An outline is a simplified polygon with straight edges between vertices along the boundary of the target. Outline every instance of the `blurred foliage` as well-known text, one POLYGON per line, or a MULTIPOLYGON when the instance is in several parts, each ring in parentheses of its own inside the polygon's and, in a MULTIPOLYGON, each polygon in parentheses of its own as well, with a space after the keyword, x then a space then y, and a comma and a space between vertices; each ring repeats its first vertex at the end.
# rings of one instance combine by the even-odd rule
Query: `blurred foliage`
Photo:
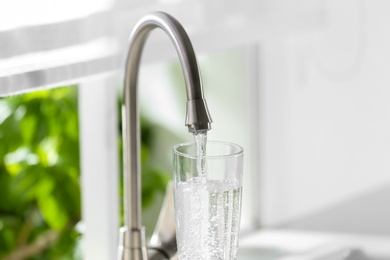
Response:
POLYGON ((151 161, 150 152, 150 147, 152 147, 153 140, 154 134, 153 129, 153 125, 145 118, 141 116, 141 154, 142 176, 142 207, 145 208, 149 207, 152 203, 155 195, 158 191, 164 194, 168 183, 170 179, 170 174, 161 169, 156 167, 151 161))
MULTIPOLYGON (((80 176, 78 120, 77 86, 72 86, 54 89, 38 91, 26 94, 0 99, 0 259, 12 260, 29 259, 34 260, 81 259, 79 244, 82 235, 76 230, 76 226, 81 220, 81 208, 79 174, 80 176)), ((151 204, 155 195, 160 192, 164 192, 168 179, 167 174, 153 166, 149 159, 149 148, 153 138, 153 132, 150 124, 144 118, 141 123, 142 143, 142 193, 143 199, 142 206, 146 207, 151 204)), ((120 138, 120 148, 123 146, 120 138)))
POLYGON ((80 220, 81 215, 79 173, 78 120, 76 86, 45 91, 41 91, 0 99, 0 258, 9 259, 76 259, 77 242, 80 236, 74 227, 80 220))

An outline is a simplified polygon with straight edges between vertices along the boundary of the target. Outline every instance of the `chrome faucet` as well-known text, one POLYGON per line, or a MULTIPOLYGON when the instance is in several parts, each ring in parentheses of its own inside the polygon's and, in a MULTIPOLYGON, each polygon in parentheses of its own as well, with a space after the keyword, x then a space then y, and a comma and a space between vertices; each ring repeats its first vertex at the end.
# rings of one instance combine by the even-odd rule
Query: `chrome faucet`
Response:
POLYGON ((209 130, 211 127, 211 120, 203 93, 201 77, 193 47, 185 30, 177 20, 168 14, 160 12, 156 12, 145 16, 136 24, 130 36, 128 53, 126 63, 124 86, 123 125, 124 149, 124 191, 125 226, 120 229, 120 242, 118 260, 126 260, 169 259, 174 256, 176 250, 175 245, 172 241, 160 241, 160 247, 153 250, 148 250, 145 238, 145 233, 141 221, 141 186, 140 157, 140 125, 137 95, 137 80, 142 50, 149 32, 155 28, 161 28, 170 38, 176 49, 183 71, 187 94, 187 108, 186 125, 190 133, 195 133, 209 130))

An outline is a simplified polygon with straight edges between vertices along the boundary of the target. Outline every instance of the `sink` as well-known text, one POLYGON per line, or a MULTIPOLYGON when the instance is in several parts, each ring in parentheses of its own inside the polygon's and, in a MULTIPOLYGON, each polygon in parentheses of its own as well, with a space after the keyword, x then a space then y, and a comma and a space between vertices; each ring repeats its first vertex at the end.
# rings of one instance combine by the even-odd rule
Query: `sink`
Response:
POLYGON ((269 248, 249 247, 243 247, 245 248, 240 248, 238 249, 237 258, 239 260, 272 260, 282 258, 280 257, 285 256, 289 253, 273 248, 269 248))
POLYGON ((289 255, 287 254, 289 253, 273 248, 263 248, 249 247, 245 247, 243 248, 239 248, 238 252, 237 257, 238 260, 272 260, 279 259, 283 256, 289 255))
POLYGON ((301 254, 292 254, 274 249, 266 248, 241 248, 238 252, 238 260, 388 260, 390 257, 383 257, 369 256, 359 249, 342 249, 329 252, 321 252, 321 250, 312 252, 305 253, 301 254))
POLYGON ((319 254, 317 256, 313 255, 313 256, 306 257, 306 259, 321 260, 381 260, 385 258, 381 258, 373 257, 369 256, 359 249, 355 249, 343 248, 345 249, 341 249, 330 252, 319 254))
POLYGON ((247 236, 242 236, 238 253, 238 260, 390 260, 390 237, 379 237, 362 235, 330 233, 322 232, 282 230, 261 230, 247 236))

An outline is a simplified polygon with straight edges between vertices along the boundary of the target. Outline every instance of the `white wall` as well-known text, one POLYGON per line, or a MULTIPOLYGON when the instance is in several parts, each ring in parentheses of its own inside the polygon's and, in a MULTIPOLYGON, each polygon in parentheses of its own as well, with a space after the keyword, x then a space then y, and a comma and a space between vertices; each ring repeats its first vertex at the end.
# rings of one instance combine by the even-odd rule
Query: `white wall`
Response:
MULTIPOLYGON (((259 200, 263 225, 275 225, 293 220, 390 183, 390 89, 389 64, 390 48, 390 15, 390 1, 332 1, 314 1, 309 4, 302 1, 296 6, 291 6, 290 14, 314 4, 312 20, 295 27, 283 26, 260 42, 260 92, 259 96, 260 108, 260 167, 262 195, 259 200)), ((302 16, 297 16, 291 20, 298 24, 302 16)), ((284 9, 269 2, 278 12, 284 9)))

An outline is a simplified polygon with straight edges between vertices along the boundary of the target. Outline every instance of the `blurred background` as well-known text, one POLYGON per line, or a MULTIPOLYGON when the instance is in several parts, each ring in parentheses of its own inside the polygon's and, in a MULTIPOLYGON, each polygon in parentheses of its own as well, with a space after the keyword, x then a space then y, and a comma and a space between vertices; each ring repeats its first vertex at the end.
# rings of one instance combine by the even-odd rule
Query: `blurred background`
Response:
MULTIPOLYGON (((390 3, 384 0, 294 0, 259 1, 215 0, 202 1, 184 0, 88 0, 76 1, 17 0, 0 4, 0 172, 0 259, 115 259, 121 213, 121 106, 124 63, 127 51, 127 39, 137 20, 151 11, 165 11, 176 17, 187 30, 196 51, 204 83, 205 94, 213 121, 208 139, 233 142, 243 145, 245 152, 244 192, 242 218, 242 237, 266 230, 301 231, 318 234, 347 234, 361 237, 390 239, 390 101, 389 79, 390 3)), ((171 178, 171 149, 174 144, 193 140, 185 126, 185 91, 182 73, 174 48, 165 34, 156 30, 151 34, 145 47, 139 81, 142 120, 143 218, 150 237, 162 202, 166 185, 171 178)))

